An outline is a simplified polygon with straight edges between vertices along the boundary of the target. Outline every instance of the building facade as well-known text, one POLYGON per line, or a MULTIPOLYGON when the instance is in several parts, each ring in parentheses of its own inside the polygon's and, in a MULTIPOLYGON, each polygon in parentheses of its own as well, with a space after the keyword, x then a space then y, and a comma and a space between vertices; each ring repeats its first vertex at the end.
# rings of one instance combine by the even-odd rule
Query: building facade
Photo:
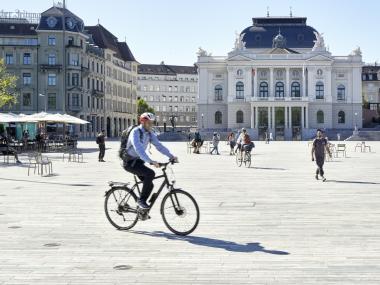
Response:
POLYGON ((234 49, 226 56, 212 56, 201 48, 198 53, 199 92, 198 107, 198 127, 207 130, 232 130, 243 127, 248 128, 255 139, 263 139, 266 133, 271 132, 277 140, 305 139, 311 137, 317 128, 328 129, 349 129, 362 126, 362 107, 361 84, 362 55, 359 48, 347 56, 333 56, 327 49, 322 35, 306 24, 306 18, 292 17, 266 17, 264 18, 253 18, 253 25, 246 28, 237 36, 234 49))
POLYGON ((366 126, 370 126, 374 124, 379 124, 380 122, 380 66, 375 64, 373 65, 367 65, 363 67, 362 72, 362 84, 363 106, 363 121, 366 126))
POLYGON ((28 18, 28 14, 24 13, 26 18, 0 17, 0 57, 4 59, 8 71, 18 76, 17 90, 20 96, 16 105, 3 107, 2 111, 8 111, 28 114, 41 111, 65 113, 87 120, 91 123, 85 126, 76 126, 75 133, 81 137, 94 137, 101 129, 107 129, 107 136, 115 136, 136 118, 137 63, 126 43, 118 42, 117 38, 107 31, 110 40, 105 43, 98 39, 104 35, 100 33, 106 29, 100 25, 85 27, 83 20, 64 7, 60 6, 53 6, 38 17, 34 16, 32 21, 28 18), (116 79, 121 83, 111 85, 117 91, 113 93, 113 89, 106 90, 107 83, 114 82, 115 78, 115 70, 122 75, 116 79), (128 86, 130 95, 127 100, 127 91, 122 90, 128 86), (124 102, 127 106, 119 108, 119 102, 124 102), (131 83, 126 79, 131 77, 131 83), (118 103, 112 105, 112 100, 118 103), (107 72, 107 66, 111 71, 107 72))
POLYGON ((158 126, 172 126, 172 119, 176 127, 186 129, 197 126, 197 108, 198 86, 198 79, 197 68, 194 66, 183 66, 167 65, 162 63, 160 64, 141 64, 138 68, 138 97, 142 98, 147 102, 149 106, 153 107, 157 116, 157 122, 158 126))

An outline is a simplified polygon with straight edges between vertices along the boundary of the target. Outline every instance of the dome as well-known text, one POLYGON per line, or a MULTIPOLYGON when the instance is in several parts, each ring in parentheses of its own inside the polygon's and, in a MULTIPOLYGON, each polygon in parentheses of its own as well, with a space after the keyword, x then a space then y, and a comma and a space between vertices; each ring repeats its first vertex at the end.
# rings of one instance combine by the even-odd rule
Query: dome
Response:
POLYGON ((299 48, 312 48, 316 39, 314 33, 317 32, 313 27, 306 25, 307 18, 299 17, 265 17, 261 18, 253 18, 253 25, 246 28, 240 33, 244 35, 242 40, 246 43, 246 48, 270 48, 275 47, 275 43, 281 45, 276 47, 299 48))

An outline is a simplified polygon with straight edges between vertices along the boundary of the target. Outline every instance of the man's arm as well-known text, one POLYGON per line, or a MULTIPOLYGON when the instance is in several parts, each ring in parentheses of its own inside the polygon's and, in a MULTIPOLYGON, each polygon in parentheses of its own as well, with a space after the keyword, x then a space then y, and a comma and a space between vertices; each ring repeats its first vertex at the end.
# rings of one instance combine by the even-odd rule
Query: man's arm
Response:
POLYGON ((315 141, 314 139, 312 146, 311 155, 312 157, 312 161, 314 161, 315 146, 315 141))
POLYGON ((146 152, 143 145, 140 140, 140 132, 138 128, 135 128, 132 132, 132 138, 131 142, 133 147, 138 155, 140 159, 147 163, 152 163, 152 161, 146 153, 146 152))
POLYGON ((170 159, 174 158, 174 156, 164 145, 160 142, 155 134, 151 133, 151 142, 156 148, 159 152, 166 156, 170 159))
POLYGON ((325 148, 326 152, 328 153, 330 157, 332 156, 330 150, 329 145, 331 144, 326 141, 325 148))

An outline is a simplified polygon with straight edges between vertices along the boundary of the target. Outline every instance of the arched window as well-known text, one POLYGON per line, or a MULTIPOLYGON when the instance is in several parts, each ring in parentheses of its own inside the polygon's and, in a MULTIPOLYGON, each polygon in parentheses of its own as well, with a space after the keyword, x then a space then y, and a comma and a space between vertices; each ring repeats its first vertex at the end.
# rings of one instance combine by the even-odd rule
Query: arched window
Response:
POLYGON ((275 97, 279 98, 283 98, 284 96, 284 83, 282 82, 277 82, 275 86, 275 97))
POLYGON ((317 123, 319 124, 323 124, 324 122, 324 112, 320 110, 317 112, 317 123))
POLYGON ((242 69, 238 69, 237 71, 237 75, 240 76, 244 75, 243 74, 243 70, 242 69))
POLYGON ((338 114, 338 123, 341 124, 345 124, 345 112, 343 111, 339 111, 338 114))
POLYGON ((268 97, 268 83, 266 82, 261 82, 259 88, 259 97, 264 97, 264 98, 268 97))
POLYGON ((236 112, 236 123, 244 123, 244 115, 243 111, 240 110, 236 112))
POLYGON ((345 86, 341 84, 337 87, 337 100, 345 100, 345 86))
POLYGON ((219 85, 216 85, 214 89, 215 101, 222 101, 223 99, 223 90, 222 86, 218 84, 219 85))
POLYGON ((324 84, 321 82, 317 82, 316 85, 316 99, 324 99, 324 84))
POLYGON ((291 97, 293 97, 297 98, 301 97, 300 88, 300 83, 298 82, 293 82, 291 85, 291 97))
POLYGON ((215 112, 215 124, 222 124, 222 113, 220 111, 216 111, 218 112, 215 112))
POLYGON ((243 99, 244 97, 244 86, 243 82, 240 81, 236 83, 236 98, 239 99, 243 99))

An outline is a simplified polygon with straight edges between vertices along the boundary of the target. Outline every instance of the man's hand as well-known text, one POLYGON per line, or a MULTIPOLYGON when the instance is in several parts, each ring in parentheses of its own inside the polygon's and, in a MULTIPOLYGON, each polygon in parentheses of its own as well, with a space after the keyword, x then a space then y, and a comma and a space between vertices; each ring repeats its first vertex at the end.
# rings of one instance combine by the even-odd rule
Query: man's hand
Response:
POLYGON ((151 163, 154 167, 159 168, 160 168, 160 164, 158 162, 154 161, 151 162, 151 163))
POLYGON ((314 157, 312 157, 312 161, 314 161, 314 157))
POLYGON ((174 156, 169 160, 174 163, 178 163, 178 157, 174 156))

